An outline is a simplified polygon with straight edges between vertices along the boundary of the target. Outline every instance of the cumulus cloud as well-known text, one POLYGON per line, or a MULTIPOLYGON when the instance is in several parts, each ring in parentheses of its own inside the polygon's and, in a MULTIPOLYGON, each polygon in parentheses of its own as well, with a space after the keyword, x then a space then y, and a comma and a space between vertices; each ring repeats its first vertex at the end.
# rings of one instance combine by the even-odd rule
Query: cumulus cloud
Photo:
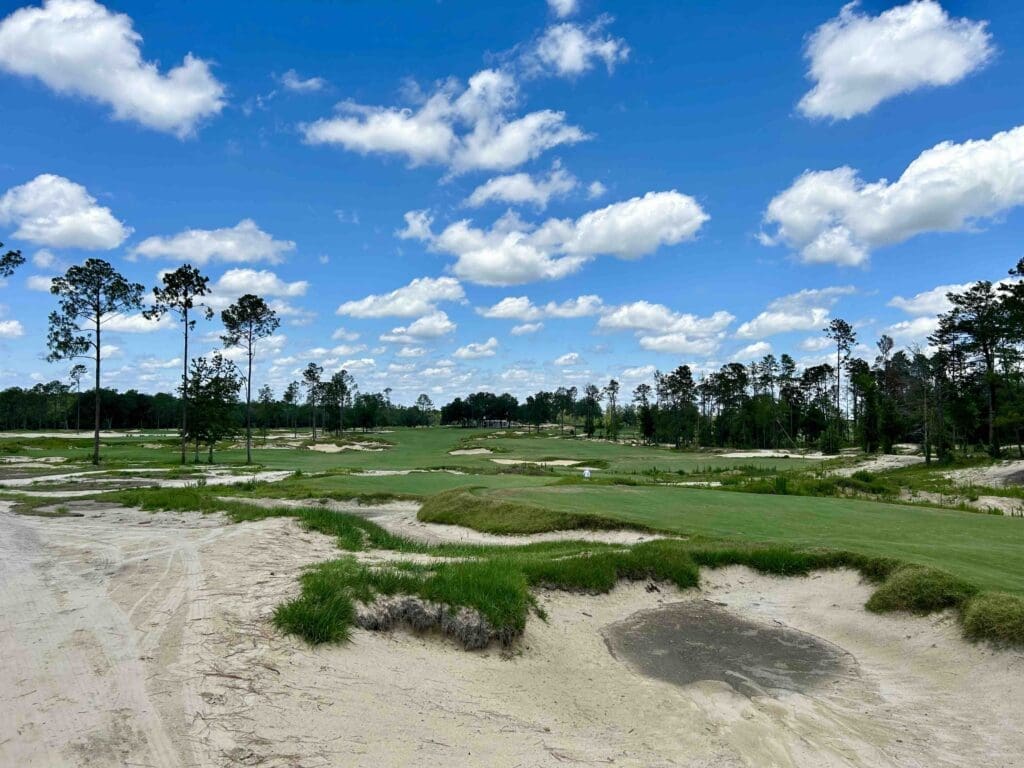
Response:
POLYGON ((490 307, 477 308, 477 313, 489 319, 506 319, 532 322, 544 317, 563 318, 578 318, 597 314, 601 312, 604 306, 601 298, 595 295, 583 295, 560 303, 552 301, 541 307, 536 306, 527 296, 507 297, 490 307))
POLYGON ((458 280, 449 277, 433 278, 426 277, 412 280, 409 284, 385 294, 373 294, 359 300, 344 302, 336 309, 337 314, 363 318, 384 317, 415 317, 433 313, 438 303, 444 301, 462 301, 465 297, 464 291, 458 280))
POLYGON ((343 327, 338 327, 332 334, 332 339, 335 340, 354 341, 360 338, 360 334, 357 332, 351 331, 343 327))
POLYGON ((419 318, 407 326, 401 326, 393 328, 390 333, 381 335, 380 340, 388 343, 415 344, 424 340, 435 339, 448 335, 456 330, 456 326, 443 311, 437 311, 419 318))
POLYGON ((56 258, 53 253, 45 249, 41 249, 32 256, 32 261, 35 266, 39 268, 44 269, 54 266, 57 262, 56 258))
POLYGON ((600 255, 609 255, 624 259, 634 259, 653 252, 663 245, 674 245, 693 238, 709 217, 693 197, 674 191, 653 192, 586 213, 577 219, 549 219, 538 226, 529 224, 510 211, 488 229, 473 227, 469 220, 456 221, 436 235, 432 232, 430 218, 423 212, 406 213, 407 228, 399 236, 425 240, 433 250, 454 255, 457 259, 451 269, 458 277, 485 285, 510 285, 562 278, 577 271, 587 262, 600 255))
POLYGON ((21 76, 36 78, 58 93, 76 95, 110 106, 116 119, 135 121, 147 127, 185 137, 193 133, 200 120, 220 113, 224 105, 224 86, 214 78, 207 62, 188 53, 180 65, 161 73, 157 63, 143 60, 140 48, 143 37, 133 29, 132 19, 125 14, 114 13, 92 0, 46 0, 42 7, 27 7, 16 10, 0 23, 0 68, 21 76))
POLYGON ((737 338, 761 338, 785 332, 805 330, 820 330, 828 321, 832 307, 841 297, 856 292, 853 286, 836 286, 821 289, 804 289, 798 292, 777 298, 768 304, 766 309, 751 320, 740 325, 736 333, 737 338))
POLYGON ((607 193, 607 187, 601 182, 595 180, 588 185, 587 190, 587 198, 594 199, 601 197, 607 193))
POLYGON ((888 306, 894 307, 903 311, 912 316, 933 316, 949 311, 951 304, 947 298, 947 294, 964 292, 971 287, 971 283, 941 285, 929 290, 920 292, 909 298, 901 296, 895 296, 888 302, 888 306))
POLYGON ((809 38, 805 53, 810 65, 808 76, 816 84, 800 101, 799 108, 807 117, 847 119, 870 111, 884 100, 925 87, 952 85, 987 64, 995 52, 985 22, 951 18, 935 0, 917 0, 873 16, 858 12, 856 1, 845 5, 838 16, 819 27, 809 38))
POLYGON ((164 315, 159 320, 146 318, 142 313, 128 314, 117 313, 106 316, 103 320, 104 329, 109 332, 132 333, 149 333, 175 327, 176 323, 170 315, 164 315))
POLYGON ((289 282, 282 280, 277 274, 270 270, 257 270, 245 268, 234 268, 226 271, 212 287, 214 293, 221 293, 234 297, 247 293, 252 293, 262 296, 287 297, 296 297, 305 295, 309 286, 308 282, 304 280, 289 282))
POLYGON ((19 320, 4 320, 0 322, 0 338, 17 338, 24 335, 24 329, 19 320))
POLYGON ((855 170, 847 166, 827 171, 808 171, 769 203, 764 222, 773 230, 761 235, 764 245, 784 244, 797 250, 803 262, 857 265, 866 262, 873 249, 902 242, 921 233, 962 231, 1024 203, 1024 125, 983 140, 972 140, 961 143, 943 142, 919 155, 894 183, 884 179, 870 183, 861 180, 855 170))
POLYGON ((717 349, 727 328, 735 319, 733 315, 724 311, 719 311, 705 317, 676 312, 663 305, 642 301, 638 301, 611 308, 603 314, 598 323, 599 328, 611 331, 631 330, 635 332, 641 347, 651 351, 688 354, 710 354, 717 349))
POLYGON ((288 69, 280 78, 281 84, 288 90, 301 93, 310 93, 322 90, 328 84, 324 78, 318 77, 301 78, 294 69, 288 69))
POLYGON ((735 356, 738 360, 743 360, 760 358, 771 352, 772 346, 769 342, 763 341, 759 341, 746 346, 739 350, 735 356))
POLYGON ((578 9, 579 0, 547 0, 549 7, 554 14, 560 18, 565 18, 575 13, 578 9))
POLYGON ((610 19, 602 18, 587 27, 568 22, 554 25, 545 30, 538 42, 531 58, 533 66, 563 77, 576 77, 590 70, 598 62, 602 62, 610 74, 618 62, 625 61, 629 54, 629 49, 624 40, 604 35, 603 30, 610 19))
POLYGON ((469 360, 495 356, 498 345, 497 338, 491 337, 486 342, 480 343, 471 343, 457 349, 452 355, 459 359, 469 360))
POLYGON ((510 331, 510 335, 517 336, 527 335, 541 331, 544 327, 543 323, 538 322, 536 323, 525 323, 514 326, 510 331))
POLYGON ((554 365, 562 367, 570 367, 575 366, 583 362, 582 358, 577 352, 570 352, 557 357, 553 362, 554 365))
POLYGON ((277 240, 259 228, 252 219, 244 219, 234 227, 211 230, 189 229, 172 236, 154 236, 145 239, 131 250, 131 257, 162 258, 201 264, 214 261, 242 263, 263 261, 274 264, 282 262, 285 254, 296 249, 293 241, 277 240))
POLYGON ((53 276, 36 275, 32 275, 27 278, 25 284, 29 290, 49 293, 51 288, 53 276))
POLYGON ((492 202, 506 203, 516 205, 531 204, 542 210, 546 207, 551 199, 565 196, 577 186, 577 179, 556 164, 546 177, 534 177, 527 173, 519 173, 494 177, 476 188, 466 200, 466 206, 479 207, 492 202))
POLYGON ((369 106, 347 101, 336 106, 337 115, 300 126, 306 143, 336 145, 361 154, 393 154, 404 156, 411 165, 435 164, 446 165, 453 174, 476 170, 506 170, 514 168, 557 146, 577 143, 589 137, 579 128, 567 123, 564 113, 551 110, 541 110, 513 118, 511 112, 518 99, 518 85, 510 73, 492 68, 475 73, 464 86, 451 78, 414 108, 369 106))
POLYGON ((426 350, 422 347, 403 346, 396 354, 396 357, 403 358, 414 358, 421 357, 426 354, 426 350))
POLYGON ((16 225, 15 238, 53 247, 101 250, 116 248, 128 237, 132 230, 113 216, 109 208, 100 206, 83 186, 55 174, 41 174, 25 184, 11 188, 0 199, 0 223, 16 225))

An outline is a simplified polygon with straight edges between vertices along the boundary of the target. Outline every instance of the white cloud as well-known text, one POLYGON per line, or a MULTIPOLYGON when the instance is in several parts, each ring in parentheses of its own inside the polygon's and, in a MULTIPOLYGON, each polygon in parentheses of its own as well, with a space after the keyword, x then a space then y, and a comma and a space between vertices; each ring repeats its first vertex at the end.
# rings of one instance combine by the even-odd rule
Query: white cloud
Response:
POLYGON ((593 181, 588 186, 587 190, 588 198, 593 199, 601 197, 607 193, 607 188, 601 181, 593 181))
POLYGON ((304 296, 310 284, 304 280, 287 282, 278 277, 272 270, 256 270, 245 268, 235 268, 226 271, 212 287, 213 292, 236 297, 246 293, 251 293, 262 296, 289 297, 304 296))
POLYGON ((913 316, 928 315, 933 317, 946 312, 951 308, 951 304, 947 298, 947 293, 962 293, 972 286, 972 282, 962 284, 951 284, 941 285, 929 290, 920 292, 909 298, 898 296, 894 297, 888 302, 888 306, 895 307, 913 316))
POLYGON ((418 347, 404 346, 396 353, 396 357, 403 358, 411 358, 422 357, 427 351, 422 347, 418 347))
POLYGON ((756 358, 760 358, 771 352, 772 346, 769 342, 763 341, 759 341, 746 346, 738 351, 735 356, 737 360, 747 360, 756 358))
POLYGON ((509 114, 518 99, 518 87, 511 73, 487 68, 474 74, 464 87, 452 78, 448 80, 414 109, 363 105, 348 101, 337 105, 337 116, 318 120, 300 127, 306 142, 313 145, 330 144, 363 154, 377 153, 402 155, 414 166, 430 163, 446 165, 454 173, 476 170, 505 170, 514 168, 556 146, 576 143, 588 138, 582 130, 566 123, 564 113, 548 110, 535 111, 514 119, 509 114))
POLYGON ((51 288, 53 276, 35 275, 31 275, 26 280, 26 286, 29 290, 49 293, 51 288))
POLYGON ((637 381, 649 379, 653 377, 657 370, 656 366, 652 365, 643 365, 645 366, 632 367, 624 369, 621 375, 621 379, 628 381, 637 381))
POLYGON ((831 309, 840 297, 854 293, 855 289, 851 286, 839 286, 820 289, 805 289, 776 299, 769 303, 766 309, 751 320, 742 324, 735 333, 738 338, 761 338, 781 333, 802 330, 820 330, 828 321, 831 309))
POLYGON ((552 301, 547 303, 544 308, 545 315, 549 317, 564 318, 577 318, 599 314, 604 308, 603 301, 599 296, 590 294, 581 296, 558 303, 552 301))
POLYGON ((546 177, 534 177, 527 173, 519 173, 495 177, 476 188, 466 200, 466 204, 472 207, 479 207, 490 202, 499 202, 513 204, 532 204, 539 209, 544 209, 552 198, 565 196, 577 186, 577 179, 556 164, 546 177))
POLYGON ((56 258, 53 253, 45 249, 41 249, 32 256, 32 261, 35 266, 41 269, 45 269, 53 266, 56 262, 56 258))
POLYGON ((100 206, 84 187, 63 177, 51 174, 41 174, 25 184, 11 188, 0 199, 0 223, 18 226, 13 237, 52 247, 88 249, 92 250, 117 248, 133 231, 114 217, 109 208, 100 206))
POLYGON ((182 365, 182 359, 178 357, 170 359, 162 359, 154 357, 148 357, 137 362, 138 367, 144 370, 150 371, 172 369, 180 369, 182 365))
POLYGON ((359 300, 344 302, 336 309, 337 314, 363 318, 384 317, 412 317, 421 316, 433 312, 436 308, 437 303, 444 301, 461 301, 465 298, 464 290, 458 280, 449 277, 433 278, 425 277, 412 280, 409 284, 385 294, 373 294, 359 300))
POLYGON ((831 349, 834 343, 825 336, 813 336, 802 339, 799 345, 802 350, 809 352, 821 352, 827 349, 831 349))
POLYGON ((169 237, 156 236, 147 238, 132 249, 131 257, 163 258, 201 264, 213 261, 242 263, 265 261, 272 264, 281 262, 285 254, 295 249, 295 242, 276 240, 269 234, 261 230, 252 219, 244 219, 234 227, 212 230, 190 229, 169 237))
POLYGON ((433 250, 457 256, 452 271, 461 278, 485 285, 515 285, 543 279, 557 279, 567 276, 598 255, 610 255, 625 259, 634 259, 653 252, 663 245, 674 245, 693 238, 709 217, 693 197, 673 191, 653 192, 586 213, 577 219, 549 219, 539 226, 530 225, 511 212, 503 216, 488 230, 473 227, 467 219, 455 222, 436 235, 431 231, 429 218, 422 212, 406 213, 407 228, 399 235, 427 241, 433 250))
POLYGON ((983 140, 941 143, 919 155, 894 183, 884 179, 871 183, 863 182, 852 168, 843 167, 828 171, 806 172, 770 202, 764 220, 775 230, 760 237, 765 245, 785 244, 799 251, 804 262, 854 265, 866 262, 872 249, 905 241, 920 233, 960 231, 971 228, 977 221, 991 218, 1024 202, 1024 125, 983 140))
POLYGON ((845 5, 838 16, 819 27, 809 38, 805 54, 810 63, 809 77, 816 84, 800 101, 799 108, 807 117, 845 119, 868 112, 884 100, 925 87, 951 85, 984 66, 995 54, 985 22, 951 18, 935 0, 917 0, 890 9, 874 17, 858 12, 856 1, 845 5))
POLYGON ((465 346, 459 348, 452 354, 455 358, 468 360, 477 359, 494 356, 498 347, 498 340, 494 337, 490 337, 486 342, 480 343, 471 343, 465 346))
POLYGON ((562 367, 570 367, 578 365, 583 362, 582 358, 577 352, 570 352, 557 357, 553 362, 554 365, 562 367))
POLYGON ((332 333, 331 339, 335 340, 354 341, 360 338, 360 334, 357 332, 350 331, 342 327, 340 327, 332 333))
POLYGON ((103 321, 104 329, 109 332, 132 333, 149 333, 164 329, 173 328, 177 323, 168 315, 164 315, 158 320, 151 320, 146 318, 140 313, 133 314, 113 314, 105 317, 103 321))
POLYGON ((390 333, 381 335, 380 340, 388 343, 413 344, 423 340, 440 338, 453 332, 457 326, 450 320, 445 312, 437 311, 431 314, 419 318, 409 325, 392 328, 390 333))
POLYGON ((549 7, 554 14, 560 18, 564 18, 571 15, 577 11, 579 0, 547 0, 549 7))
POLYGON ((135 121, 147 127, 184 137, 192 134, 199 120, 218 114, 224 106, 224 86, 213 77, 207 62, 188 53, 181 64, 162 74, 157 63, 144 60, 140 51, 141 35, 133 29, 132 19, 124 14, 114 13, 92 0, 47 0, 42 7, 26 7, 15 11, 0 23, 0 67, 15 74, 39 79, 54 91, 83 97, 111 106, 115 119, 135 121))
POLYGON ((494 305, 488 308, 477 308, 477 312, 484 317, 492 319, 510 319, 526 321, 535 320, 543 316, 542 311, 534 305, 527 296, 519 297, 506 297, 494 305))
POLYGON ((543 323, 538 322, 536 323, 525 323, 514 326, 509 333, 514 336, 528 335, 542 330, 545 327, 543 323))
POLYGON ((0 338, 17 338, 24 335, 24 329, 21 323, 17 320, 4 320, 0 322, 0 338))
POLYGON ((736 319, 729 312, 719 311, 706 317, 674 312, 664 305, 638 301, 609 309, 598 321, 598 327, 605 330, 630 330, 635 331, 641 347, 650 351, 691 354, 710 354, 717 349, 726 329, 736 319))
POLYGON ((915 344, 926 346, 928 337, 937 330, 938 322, 937 316, 922 316, 908 320, 895 323, 885 328, 883 332, 893 338, 897 345, 906 347, 915 344))
POLYGON ((289 69, 281 76, 280 81, 285 88, 291 91, 302 93, 310 93, 320 91, 327 85, 327 81, 323 78, 319 77, 310 77, 303 80, 294 69, 289 69))
POLYGON ((586 27, 572 23, 561 23, 548 28, 538 42, 532 57, 536 66, 563 77, 576 77, 590 70, 597 61, 602 61, 610 74, 617 62, 627 60, 630 51, 624 40, 603 35, 603 28, 609 21, 605 17, 586 27))

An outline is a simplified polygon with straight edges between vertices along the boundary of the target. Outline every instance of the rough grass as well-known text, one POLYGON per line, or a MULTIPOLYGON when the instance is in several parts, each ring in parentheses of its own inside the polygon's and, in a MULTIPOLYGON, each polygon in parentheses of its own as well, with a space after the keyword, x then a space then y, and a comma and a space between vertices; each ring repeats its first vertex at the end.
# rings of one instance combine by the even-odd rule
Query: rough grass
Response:
POLYGON ((895 570, 872 595, 866 605, 867 609, 875 612, 904 611, 921 615, 952 608, 959 608, 979 592, 976 587, 960 579, 938 570, 921 566, 905 566, 895 570))
MULTIPOLYGON (((160 489, 149 488, 107 494, 108 499, 144 509, 222 511, 238 522, 277 516, 294 516, 308 529, 334 536, 343 551, 378 549, 434 556, 438 560, 429 566, 400 562, 374 568, 347 557, 316 566, 303 575, 301 596, 277 608, 274 619, 278 627, 314 643, 345 641, 356 624, 381 628, 403 622, 417 629, 436 628, 472 649, 494 640, 507 644, 522 634, 531 609, 539 614, 531 589, 544 588, 600 594, 611 590, 621 580, 651 580, 688 588, 698 586, 700 567, 746 566, 765 574, 796 577, 820 569, 855 568, 866 580, 879 585, 865 606, 875 612, 905 611, 920 615, 950 609, 956 610, 966 638, 1024 648, 1024 600, 1014 595, 980 591, 974 584, 934 568, 848 551, 708 540, 659 539, 627 547, 579 541, 547 542, 511 547, 464 545, 427 545, 392 534, 368 519, 319 507, 259 507, 240 501, 222 501, 215 492, 204 488, 160 489), (400 598, 368 620, 366 610, 384 598, 400 598)), ((439 514, 492 526, 495 532, 522 531, 523 526, 543 530, 591 527, 581 522, 595 518, 601 527, 621 527, 620 523, 593 516, 561 513, 509 502, 498 502, 461 491, 444 493, 439 514)))
POLYGON ((482 497, 467 489, 457 489, 434 495, 423 502, 417 516, 420 521, 468 527, 481 532, 496 534, 529 534, 555 531, 588 530, 614 530, 618 529, 651 530, 645 526, 611 519, 596 515, 560 512, 526 504, 503 501, 482 497))

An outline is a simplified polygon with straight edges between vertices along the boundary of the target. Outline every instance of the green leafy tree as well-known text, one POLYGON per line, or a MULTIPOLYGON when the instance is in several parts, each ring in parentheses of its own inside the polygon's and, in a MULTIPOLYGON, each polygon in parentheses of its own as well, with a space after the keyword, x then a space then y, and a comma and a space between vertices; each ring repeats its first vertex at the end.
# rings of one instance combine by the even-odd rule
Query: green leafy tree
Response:
POLYGON ((76 431, 81 432, 81 382, 88 371, 87 367, 82 364, 75 364, 72 368, 69 374, 69 378, 73 381, 76 388, 76 431))
MULTIPOLYGON (((0 278, 8 278, 12 276, 16 269, 25 263, 25 259, 20 250, 10 250, 0 256, 0 278)), ((4 243, 0 243, 1 250, 4 243)))
POLYGON ((297 437, 297 411, 301 387, 298 381, 292 381, 286 388, 282 398, 283 402, 288 406, 288 414, 291 419, 295 437, 297 437))
POLYGON ((247 370, 245 380, 245 404, 246 464, 252 463, 252 415, 251 410, 252 388, 252 370, 258 341, 270 336, 278 329, 280 322, 275 311, 269 307, 263 299, 252 294, 245 294, 221 313, 221 319, 225 328, 222 339, 226 346, 239 346, 245 351, 247 362, 247 370))
MULTIPOLYGON (((346 406, 352 401, 356 387, 355 379, 347 370, 343 369, 333 374, 326 388, 326 396, 333 404, 337 405, 339 412, 339 437, 344 430, 345 410, 346 406)), ((390 389, 385 391, 390 395, 390 389)))
POLYGON ((303 383, 307 391, 307 401, 311 408, 312 438, 315 442, 317 438, 316 407, 320 400, 321 390, 321 379, 323 372, 323 367, 311 361, 303 371, 303 383))
POLYGON ((260 406, 260 424, 264 446, 266 445, 267 433, 274 407, 274 398, 272 389, 269 385, 265 385, 259 389, 258 398, 258 402, 260 406))
POLYGON ((185 264, 175 270, 164 274, 162 278, 162 286, 153 289, 153 304, 142 313, 149 319, 158 320, 169 313, 175 315, 183 328, 184 345, 182 369, 181 402, 181 463, 185 464, 187 445, 186 434, 187 430, 189 394, 188 382, 189 332, 194 329, 196 320, 192 315, 196 313, 207 320, 213 318, 213 310, 202 302, 202 298, 209 293, 209 279, 189 264, 185 264))
POLYGON ((49 314, 48 350, 47 360, 52 361, 89 356, 93 359, 95 379, 94 438, 92 462, 98 465, 100 453, 102 332, 104 324, 114 315, 141 307, 144 288, 141 284, 129 282, 106 261, 90 258, 83 264, 70 267, 64 276, 54 278, 51 285, 51 293, 59 298, 59 309, 49 314))
MULTIPOLYGON (((187 381, 188 396, 193 405, 193 416, 188 427, 188 436, 195 446, 195 461, 198 462, 199 447, 204 444, 208 449, 208 462, 212 464, 215 445, 219 441, 235 435, 237 431, 236 410, 242 378, 236 366, 217 352, 210 359, 200 357, 193 360, 187 381)), ((185 395, 184 384, 180 394, 185 395)))
POLYGON ((434 409, 434 405, 431 399, 426 393, 422 393, 417 398, 415 404, 415 408, 417 412, 417 425, 430 426, 431 419, 434 409))

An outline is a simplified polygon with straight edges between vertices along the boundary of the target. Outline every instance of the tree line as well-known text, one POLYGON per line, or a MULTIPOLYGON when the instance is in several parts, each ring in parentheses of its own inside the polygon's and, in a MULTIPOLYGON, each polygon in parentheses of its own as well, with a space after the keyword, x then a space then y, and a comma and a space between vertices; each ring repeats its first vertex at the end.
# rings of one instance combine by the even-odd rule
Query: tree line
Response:
POLYGON ((927 459, 947 460, 954 450, 982 447, 993 456, 1001 456, 1008 444, 1024 459, 1024 371, 1021 364, 1024 338, 1024 258, 1009 273, 1012 279, 998 283, 978 281, 962 292, 948 293, 949 310, 939 315, 927 349, 896 350, 894 339, 884 334, 874 343, 872 355, 856 356, 857 331, 850 323, 837 317, 821 330, 835 350, 835 364, 828 362, 799 368, 791 354, 768 354, 755 362, 729 362, 714 372, 696 377, 688 365, 654 374, 653 381, 638 384, 628 400, 620 395, 621 384, 613 378, 605 386, 563 387, 530 395, 522 403, 514 395, 479 392, 455 399, 441 408, 442 425, 490 426, 558 424, 586 435, 616 440, 628 429, 645 442, 678 446, 739 447, 775 449, 817 448, 829 454, 851 445, 868 452, 891 452, 899 442, 920 443, 927 459))
MULTIPOLYGON (((321 430, 355 427, 370 429, 392 421, 413 427, 428 423, 434 406, 424 394, 411 409, 393 406, 389 393, 359 394, 354 378, 344 369, 325 379, 323 367, 311 361, 300 380, 290 383, 278 402, 267 385, 254 391, 253 370, 262 342, 274 334, 281 324, 276 312, 262 297, 246 293, 219 313, 224 348, 238 350, 244 363, 243 371, 221 351, 190 359, 190 338, 198 320, 211 321, 216 314, 208 304, 209 278, 188 263, 164 274, 147 302, 144 285, 130 282, 105 260, 90 258, 52 280, 51 293, 57 297, 58 308, 50 313, 47 343, 49 362, 88 359, 92 365, 93 464, 100 463, 100 429, 122 426, 162 428, 170 425, 169 410, 173 409, 180 436, 180 462, 186 463, 190 448, 196 462, 203 447, 211 463, 216 444, 244 430, 247 464, 252 462, 253 427, 295 427, 307 415, 316 440, 318 424, 321 430), (104 332, 114 317, 138 310, 149 320, 158 321, 167 316, 176 320, 182 331, 182 372, 176 396, 164 395, 146 396, 134 391, 118 394, 102 386, 104 332)), ((70 426, 69 402, 74 401, 74 424, 81 430, 82 381, 89 368, 77 362, 69 373, 69 382, 55 381, 28 389, 12 388, 0 393, 0 420, 27 427, 31 413, 36 425, 70 426)), ((25 261, 18 251, 0 256, 0 276, 8 276, 25 261)))

